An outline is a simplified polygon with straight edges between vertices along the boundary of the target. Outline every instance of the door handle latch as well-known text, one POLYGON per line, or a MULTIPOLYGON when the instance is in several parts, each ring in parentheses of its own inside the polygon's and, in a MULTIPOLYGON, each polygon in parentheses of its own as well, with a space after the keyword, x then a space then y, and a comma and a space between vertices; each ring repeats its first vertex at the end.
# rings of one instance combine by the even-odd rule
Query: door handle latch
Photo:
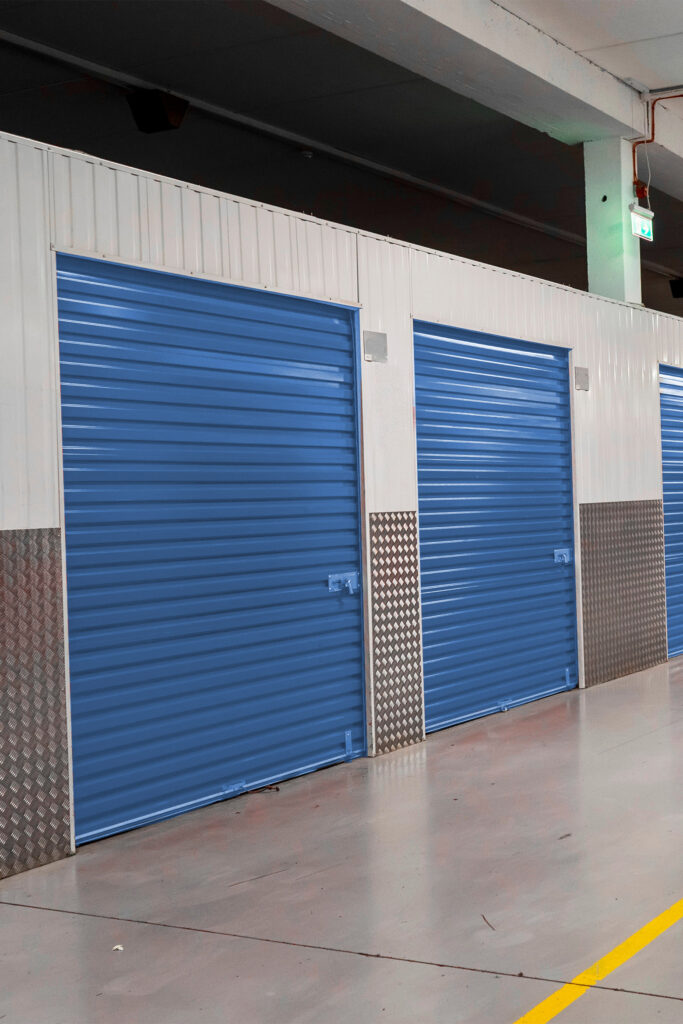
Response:
POLYGON ((554 563, 557 564, 568 565, 572 563, 573 552, 571 548, 560 548, 554 550, 554 563))
POLYGON ((359 573, 355 571, 333 574, 328 575, 328 589, 330 593, 338 593, 345 590, 350 594, 355 594, 359 588, 359 573))

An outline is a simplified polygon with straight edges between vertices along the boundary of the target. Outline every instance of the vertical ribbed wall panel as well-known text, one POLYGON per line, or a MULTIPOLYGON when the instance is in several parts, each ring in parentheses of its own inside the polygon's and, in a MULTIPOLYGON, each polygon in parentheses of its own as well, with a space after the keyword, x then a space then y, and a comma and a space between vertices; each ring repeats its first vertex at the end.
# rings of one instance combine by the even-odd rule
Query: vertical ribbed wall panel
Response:
POLYGON ((124 168, 107 166, 88 157, 50 152, 53 196, 54 245, 57 249, 167 269, 190 275, 199 275, 301 295, 355 303, 357 299, 356 232, 252 202, 240 200, 124 168))
POLYGON ((53 265, 50 250, 46 168, 47 155, 41 148, 0 140, 0 322, 2 329, 0 384, 0 529, 17 529, 55 527, 59 525, 57 442, 57 386, 53 292, 53 265))
POLYGON ((410 298, 410 249, 384 240, 360 236, 358 240, 359 254, 359 287, 362 329, 387 334, 388 358, 384 363, 364 361, 362 365, 366 509, 370 512, 416 511, 417 506, 416 465, 413 410, 413 349, 410 298))

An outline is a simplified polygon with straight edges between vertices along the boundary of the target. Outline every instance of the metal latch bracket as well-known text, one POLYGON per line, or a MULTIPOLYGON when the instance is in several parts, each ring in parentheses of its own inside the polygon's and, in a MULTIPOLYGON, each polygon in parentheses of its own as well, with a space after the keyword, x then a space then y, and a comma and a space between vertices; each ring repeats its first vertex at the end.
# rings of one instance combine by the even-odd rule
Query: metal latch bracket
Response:
POLYGON ((355 594, 359 588, 359 575, 358 571, 351 571, 342 573, 330 574, 328 577, 328 589, 330 593, 339 593, 346 590, 349 594, 355 594))

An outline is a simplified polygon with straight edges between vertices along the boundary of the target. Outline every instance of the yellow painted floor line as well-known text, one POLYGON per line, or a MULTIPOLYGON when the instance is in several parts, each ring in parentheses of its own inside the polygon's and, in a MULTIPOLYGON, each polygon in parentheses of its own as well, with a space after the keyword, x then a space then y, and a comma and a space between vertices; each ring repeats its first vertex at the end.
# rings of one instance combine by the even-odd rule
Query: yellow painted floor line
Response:
POLYGON ((683 898, 652 920, 603 957, 518 1019, 514 1024, 544 1024, 554 1018, 596 984, 635 955, 670 927, 683 918, 683 898))

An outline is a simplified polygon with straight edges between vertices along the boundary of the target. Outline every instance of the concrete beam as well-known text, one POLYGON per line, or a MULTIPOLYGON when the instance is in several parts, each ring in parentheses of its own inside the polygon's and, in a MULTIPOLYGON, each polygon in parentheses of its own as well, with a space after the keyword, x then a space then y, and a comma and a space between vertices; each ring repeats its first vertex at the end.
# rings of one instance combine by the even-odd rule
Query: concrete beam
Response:
MULTIPOLYGON (((632 87, 491 0, 285 0, 269 0, 272 4, 462 95, 569 144, 612 137, 635 138, 647 134, 647 108, 642 96, 632 87)), ((658 109, 657 147, 651 147, 654 186, 683 200, 683 121, 661 104, 658 109)))
POLYGON ((490 0, 342 0, 270 0, 276 6, 286 10, 429 79, 567 143, 616 134, 643 134, 645 127, 644 107, 637 91, 490 0))

